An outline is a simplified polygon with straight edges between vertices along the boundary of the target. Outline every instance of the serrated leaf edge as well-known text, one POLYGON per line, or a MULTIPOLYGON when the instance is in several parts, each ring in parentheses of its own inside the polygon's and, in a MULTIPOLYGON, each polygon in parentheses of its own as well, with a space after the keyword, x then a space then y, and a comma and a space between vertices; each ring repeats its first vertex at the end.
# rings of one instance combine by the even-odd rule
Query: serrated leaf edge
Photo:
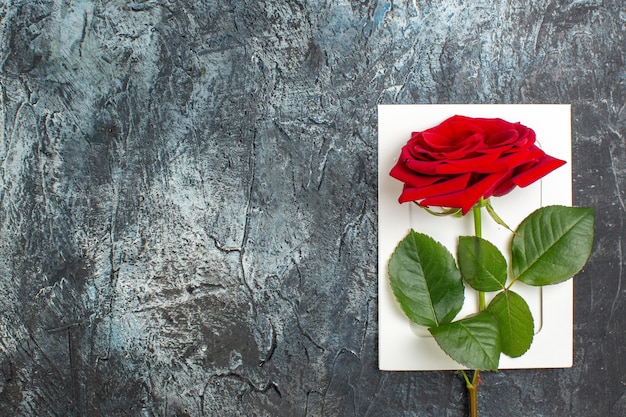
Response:
MULTIPOLYGON (((555 246, 559 242, 577 225, 584 219, 588 216, 588 210, 585 210, 585 214, 578 219, 566 232, 562 234, 560 238, 551 243, 547 249, 543 251, 542 255, 533 260, 533 262, 526 266, 526 268, 515 276, 513 281, 521 280, 519 281, 525 282, 522 278, 537 262, 549 252, 551 248, 555 246)), ((521 222, 523 223, 531 216, 535 214, 539 210, 552 207, 574 208, 577 209, 587 209, 585 208, 563 206, 559 206, 555 205, 553 206, 546 206, 539 209, 532 213, 525 219, 521 222)), ((519 226, 515 233, 519 235, 523 239, 519 233, 519 226)), ((589 259, 589 255, 585 261, 589 259)), ((533 284, 527 284, 530 285, 535 285, 533 284)), ((593 210, 592 213, 593 216, 593 210)))

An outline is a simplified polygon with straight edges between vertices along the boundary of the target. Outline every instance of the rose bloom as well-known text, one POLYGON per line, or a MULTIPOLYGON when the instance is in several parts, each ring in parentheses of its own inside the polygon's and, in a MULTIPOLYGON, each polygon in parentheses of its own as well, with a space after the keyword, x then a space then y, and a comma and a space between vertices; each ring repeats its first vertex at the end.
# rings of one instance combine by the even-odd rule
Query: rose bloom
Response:
POLYGON ((399 199, 400 203, 414 201, 425 207, 435 206, 461 209, 464 215, 482 198, 505 195, 517 186, 526 187, 564 164, 565 161, 549 156, 535 145, 536 136, 533 130, 519 123, 511 123, 498 118, 473 118, 456 115, 446 120, 439 125, 421 132, 414 132, 407 144, 403 147, 398 161, 389 174, 405 184, 399 199))

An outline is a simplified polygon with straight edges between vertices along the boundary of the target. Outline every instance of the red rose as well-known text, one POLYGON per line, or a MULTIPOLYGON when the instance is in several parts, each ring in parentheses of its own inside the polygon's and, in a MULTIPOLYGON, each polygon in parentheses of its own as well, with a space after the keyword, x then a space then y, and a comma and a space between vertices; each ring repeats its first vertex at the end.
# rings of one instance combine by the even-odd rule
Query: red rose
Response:
POLYGON ((403 147, 398 161, 389 174, 405 184, 398 202, 416 201, 423 206, 436 206, 461 209, 464 215, 481 199, 508 194, 515 186, 526 187, 566 163, 546 154, 535 145, 536 136, 533 130, 519 123, 511 123, 498 118, 473 118, 457 115, 446 120, 439 125, 421 132, 414 132, 407 144, 403 147))

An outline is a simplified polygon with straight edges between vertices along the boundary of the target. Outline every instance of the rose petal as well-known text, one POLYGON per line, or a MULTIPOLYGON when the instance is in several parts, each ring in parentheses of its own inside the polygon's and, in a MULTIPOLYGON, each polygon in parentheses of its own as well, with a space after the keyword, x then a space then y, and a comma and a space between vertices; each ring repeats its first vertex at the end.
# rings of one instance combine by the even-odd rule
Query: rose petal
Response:
MULTIPOLYGON (((475 157, 458 160, 451 160, 444 163, 439 163, 439 165, 435 167, 435 173, 438 174, 446 174, 445 175, 472 172, 478 173, 482 172, 497 160, 500 155, 501 154, 497 152, 487 154, 475 157)), ((491 173, 491 170, 486 171, 491 173)))
POLYGON ((420 174, 425 175, 438 175, 442 174, 436 169, 440 166, 446 162, 442 161, 425 161, 412 159, 408 159, 403 161, 406 168, 420 174))
POLYGON ((399 160, 398 163, 394 166, 390 172, 390 176, 403 182, 407 185, 413 187, 422 187, 430 185, 440 180, 445 177, 439 176, 434 176, 422 175, 413 171, 409 169, 399 160))
POLYGON ((537 147, 533 147, 528 150, 518 150, 513 153, 506 154, 499 157, 497 160, 490 164, 481 166, 474 172, 481 173, 491 173, 508 171, 512 171, 519 166, 527 163, 530 161, 534 163, 546 154, 537 147))
POLYGON ((502 119, 496 118, 473 118, 465 116, 460 116, 456 115, 449 119, 446 125, 448 128, 448 134, 453 135, 467 135, 467 132, 481 132, 487 136, 491 135, 492 133, 507 130, 512 128, 513 124, 502 119))
POLYGON ((453 147, 446 149, 442 149, 437 152, 431 152, 429 157, 434 160, 461 160, 473 155, 483 153, 484 148, 483 137, 481 134, 477 134, 468 138, 463 144, 459 144, 457 147, 453 147))
POLYGON ((546 154, 544 154, 538 161, 537 163, 527 169, 522 170, 511 178, 511 181, 519 187, 525 187, 533 183, 558 168, 564 165, 566 161, 558 159, 546 154))
POLYGON ((478 125, 483 129, 490 135, 494 132, 504 131, 511 128, 514 124, 500 118, 474 118, 472 122, 478 125))
POLYGON ((510 146, 510 145, 515 143, 519 138, 519 132, 515 129, 510 128, 505 130, 495 132, 492 134, 486 137, 485 144, 490 147, 510 146))
POLYGON ((407 154, 414 159, 422 160, 461 159, 484 147, 481 135, 477 134, 468 138, 462 143, 450 146, 445 146, 429 143, 426 139, 429 135, 420 133, 413 137, 407 144, 407 154))
POLYGON ((442 148, 447 149, 453 146, 457 143, 457 138, 440 134, 436 132, 424 131, 421 135, 422 143, 426 144, 433 150, 441 149, 442 148))
POLYGON ((493 195, 493 191, 497 186, 501 179, 501 175, 488 175, 466 189, 448 194, 444 195, 427 198, 421 201, 419 205, 430 206, 437 206, 455 208, 461 208, 463 216, 479 201, 481 197, 488 198, 493 195))
POLYGON ((415 188, 409 186, 405 186, 399 200, 400 203, 420 200, 427 197, 452 193, 466 189, 468 182, 470 178, 470 174, 459 176, 457 176, 447 180, 441 181, 425 187, 415 188))
POLYGON ((536 140, 536 134, 534 130, 527 127, 517 122, 516 126, 520 133, 519 138, 516 144, 516 147, 521 148, 527 148, 535 144, 536 140))
POLYGON ((413 160, 429 162, 438 162, 435 160, 433 160, 428 152, 420 152, 422 153, 413 152, 409 145, 405 145, 402 149, 398 161, 401 163, 406 164, 406 161, 413 161, 413 160))
POLYGON ((416 141, 425 148, 435 152, 456 152, 462 149, 470 149, 484 143, 485 134, 481 132, 468 132, 468 134, 462 137, 447 137, 436 133, 425 131, 416 141))
POLYGON ((492 195, 497 197, 505 195, 512 191, 516 186, 510 179, 511 178, 507 178, 505 181, 498 185, 498 186, 494 191, 492 195))

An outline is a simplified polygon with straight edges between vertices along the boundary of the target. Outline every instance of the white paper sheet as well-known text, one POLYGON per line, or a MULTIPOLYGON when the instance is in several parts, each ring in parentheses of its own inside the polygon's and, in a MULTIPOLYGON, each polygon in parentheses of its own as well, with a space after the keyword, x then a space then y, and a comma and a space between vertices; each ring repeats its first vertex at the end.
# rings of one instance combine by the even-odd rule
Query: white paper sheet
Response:
MULTIPOLYGON (((472 117, 500 118, 512 122, 520 122, 536 131, 538 144, 547 154, 567 161, 566 165, 556 170, 529 187, 514 190, 506 196, 490 199, 499 216, 513 229, 528 215, 537 208, 548 205, 571 205, 571 106, 556 105, 380 105, 378 109, 379 131, 378 159, 379 245, 379 369, 392 371, 407 370, 440 370, 459 369, 460 365, 448 357, 437 345, 426 329, 411 324, 395 301, 387 278, 387 263, 394 249, 411 228, 434 237, 455 254, 458 235, 473 235, 473 223, 470 215, 462 219, 433 216, 411 203, 399 204, 398 200, 403 184, 389 176, 389 172, 397 160, 401 150, 413 131, 420 131, 435 126, 454 114, 472 117)), ((536 333, 530 350, 523 356, 515 359, 501 355, 500 369, 531 368, 552 368, 571 367, 573 359, 573 281, 569 280, 560 284, 539 289, 516 282, 512 289, 525 297, 534 316, 536 333)), ((506 256, 512 234, 494 222, 485 212, 483 218, 483 237, 495 244, 506 256)), ((465 305, 458 318, 477 310, 477 301, 472 289, 466 291, 465 305)))

